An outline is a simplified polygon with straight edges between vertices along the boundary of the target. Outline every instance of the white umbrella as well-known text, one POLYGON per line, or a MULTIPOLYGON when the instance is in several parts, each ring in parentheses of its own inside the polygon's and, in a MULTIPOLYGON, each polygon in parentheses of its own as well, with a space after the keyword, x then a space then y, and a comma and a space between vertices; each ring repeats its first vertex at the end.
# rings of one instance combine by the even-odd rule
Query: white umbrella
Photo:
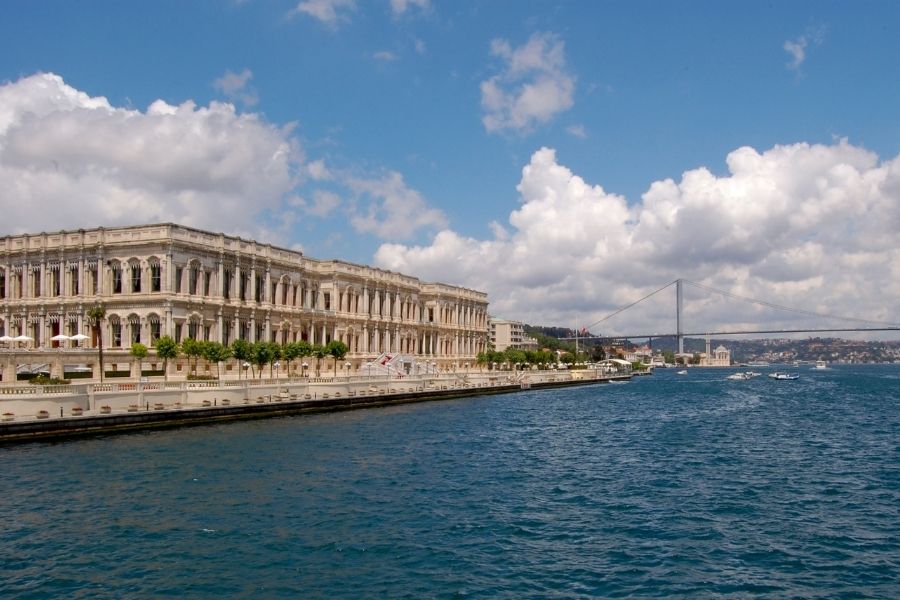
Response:
POLYGON ((21 342, 29 341, 33 341, 33 338, 29 336, 23 334, 23 335, 16 336, 13 340, 14 341, 23 341, 21 342))
POLYGON ((87 335, 80 333, 74 335, 69 338, 73 341, 83 341, 89 339, 89 335, 88 337, 87 335))
POLYGON ((4 336, 0 336, 0 342, 9 342, 14 340, 15 339, 7 335, 2 335, 4 336))
POLYGON ((59 334, 50 338, 51 341, 66 341, 72 339, 68 336, 63 334, 59 334))

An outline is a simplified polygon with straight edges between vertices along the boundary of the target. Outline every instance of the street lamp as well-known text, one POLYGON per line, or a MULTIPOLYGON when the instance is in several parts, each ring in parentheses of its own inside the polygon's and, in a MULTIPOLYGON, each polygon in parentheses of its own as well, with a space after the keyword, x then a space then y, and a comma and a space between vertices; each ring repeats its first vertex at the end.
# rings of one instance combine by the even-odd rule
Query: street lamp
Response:
POLYGON ((246 380, 247 377, 247 373, 250 366, 250 363, 246 362, 243 362, 242 367, 244 371, 244 376, 246 380))
POLYGON ((274 372, 274 376, 277 380, 278 376, 278 371, 280 367, 280 362, 277 361, 273 363, 274 372))
POLYGON ((309 365, 308 364, 307 362, 303 362, 301 366, 302 368, 302 373, 303 377, 306 377, 306 370, 307 370, 309 365))
POLYGON ((351 363, 349 361, 344 364, 347 374, 348 379, 349 377, 349 372, 351 367, 351 363))

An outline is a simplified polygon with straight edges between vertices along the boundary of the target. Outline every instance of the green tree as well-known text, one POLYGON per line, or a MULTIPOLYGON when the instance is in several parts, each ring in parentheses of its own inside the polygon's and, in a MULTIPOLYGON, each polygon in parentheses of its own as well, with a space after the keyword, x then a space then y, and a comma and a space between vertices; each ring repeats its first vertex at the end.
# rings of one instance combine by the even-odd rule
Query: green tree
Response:
POLYGON ((197 359, 202 356, 203 348, 200 342, 192 338, 186 338, 181 345, 181 350, 183 354, 189 358, 190 364, 190 369, 192 374, 196 375, 197 359))
POLYGON ((176 341, 171 336, 162 336, 155 341, 155 348, 157 356, 163 360, 165 382, 167 381, 168 373, 168 360, 177 358, 179 351, 179 347, 176 341))
POLYGON ((100 381, 102 382, 104 378, 103 344, 102 327, 102 321, 105 316, 105 308, 99 304, 89 310, 87 315, 91 321, 92 327, 97 341, 100 372, 100 381))
POLYGON ((304 341, 299 341, 286 344, 282 347, 282 355, 288 366, 288 376, 291 377, 292 367, 292 362, 297 359, 310 355, 310 346, 308 342, 304 341))
POLYGON ((239 368, 243 370, 243 364, 253 364, 252 360, 253 358, 253 346, 249 341, 238 339, 232 342, 231 347, 233 355, 239 362, 239 368))
POLYGON ((138 377, 140 377, 142 370, 142 362, 144 358, 146 358, 149 352, 147 346, 141 343, 136 342, 132 344, 130 349, 130 353, 136 360, 138 364, 138 377))
POLYGON ((269 351, 271 355, 270 366, 270 378, 273 377, 273 372, 274 363, 282 358, 283 355, 282 350, 282 346, 276 343, 272 342, 268 342, 269 346, 269 351))
POLYGON ((211 341, 203 343, 202 348, 203 358, 211 363, 215 363, 217 367, 217 378, 221 381, 221 362, 228 360, 232 355, 232 349, 218 342, 211 341))
POLYGON ((663 356, 665 363, 670 364, 675 364, 675 355, 673 351, 669 350, 663 351, 663 356))
POLYGON ((484 365, 490 362, 488 356, 487 352, 482 351, 477 354, 476 358, 476 362, 479 366, 483 373, 484 365))
POLYGON ((349 351, 349 347, 343 342, 339 340, 331 340, 326 347, 327 353, 333 357, 334 361, 334 366, 335 378, 337 375, 337 365, 338 361, 343 360, 346 355, 349 351))
POLYGON ((311 348, 311 356, 316 357, 316 377, 320 377, 320 361, 328 355, 328 352, 325 346, 318 344, 314 344, 311 348))
POLYGON ((525 362, 526 358, 525 352, 517 348, 509 347, 503 353, 505 363, 506 362, 515 370, 518 364, 525 362))
POLYGON ((274 362, 279 355, 276 351, 279 347, 275 344, 268 342, 257 342, 252 345, 251 363, 257 366, 259 370, 257 377, 261 378, 264 366, 274 362))

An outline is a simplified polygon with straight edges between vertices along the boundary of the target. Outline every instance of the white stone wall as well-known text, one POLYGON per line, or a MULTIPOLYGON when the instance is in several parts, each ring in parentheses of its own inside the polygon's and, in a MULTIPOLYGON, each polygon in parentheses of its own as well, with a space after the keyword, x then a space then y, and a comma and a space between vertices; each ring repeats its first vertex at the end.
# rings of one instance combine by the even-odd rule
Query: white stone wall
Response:
POLYGON ((92 348, 96 344, 87 312, 98 303, 106 309, 102 340, 106 349, 129 348, 134 340, 152 347, 153 338, 162 335, 230 343, 236 339, 284 342, 304 340, 321 344, 337 338, 350 346, 350 358, 361 360, 386 352, 401 352, 456 363, 470 361, 487 346, 487 298, 485 293, 444 284, 424 283, 414 277, 340 261, 318 261, 296 252, 253 241, 167 224, 21 235, 0 238, 0 335, 29 335, 34 341, 23 345, 44 351, 56 349, 53 335, 82 333, 92 338, 81 345, 92 348))

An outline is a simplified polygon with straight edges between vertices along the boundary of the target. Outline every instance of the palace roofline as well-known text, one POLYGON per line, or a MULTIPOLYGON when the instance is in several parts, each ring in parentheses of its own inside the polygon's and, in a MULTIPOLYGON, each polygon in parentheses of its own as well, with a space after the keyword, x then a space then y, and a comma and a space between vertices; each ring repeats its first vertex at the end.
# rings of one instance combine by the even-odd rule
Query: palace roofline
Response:
MULTIPOLYGON (((295 255, 298 260, 324 265, 330 263, 336 265, 345 265, 352 268, 365 269, 378 273, 407 278, 421 285, 436 288, 447 288, 447 291, 462 290, 487 297, 487 293, 470 287, 439 282, 424 281, 418 277, 391 270, 335 258, 325 259, 309 257, 300 251, 223 232, 217 232, 171 222, 155 223, 107 227, 101 226, 90 228, 66 229, 47 232, 10 234, 0 235, 0 255, 30 250, 27 241, 36 238, 45 239, 49 237, 77 234, 85 234, 161 228, 188 232, 201 236, 215 236, 225 240, 233 241, 261 248, 266 248, 289 255, 295 255), (11 242, 17 238, 26 239, 25 248, 11 248, 11 242)), ((125 240, 138 242, 146 240, 125 240)), ((110 240, 111 243, 122 240, 110 240)))

